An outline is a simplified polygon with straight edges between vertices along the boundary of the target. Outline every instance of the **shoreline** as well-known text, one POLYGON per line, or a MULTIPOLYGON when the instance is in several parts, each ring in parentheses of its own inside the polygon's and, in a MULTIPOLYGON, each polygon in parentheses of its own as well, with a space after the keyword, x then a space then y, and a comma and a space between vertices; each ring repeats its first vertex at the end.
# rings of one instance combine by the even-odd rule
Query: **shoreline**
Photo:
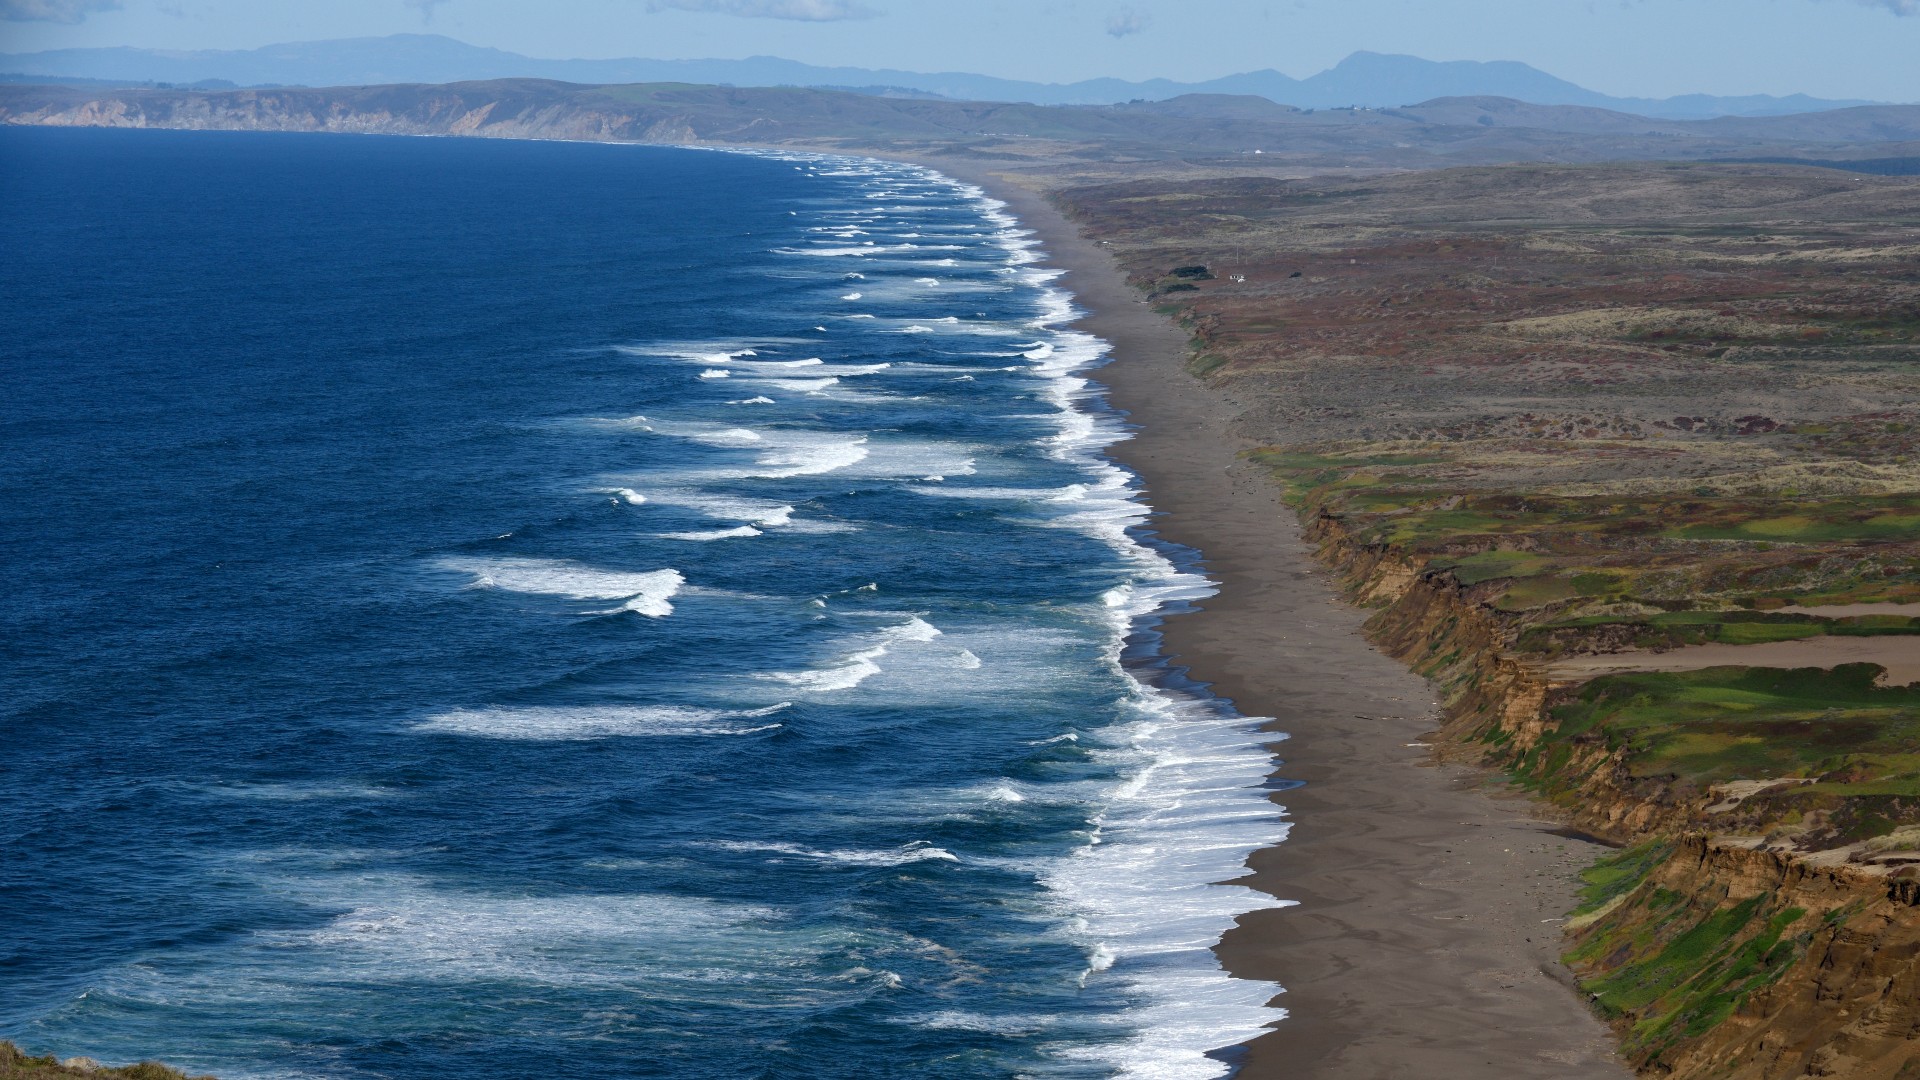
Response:
MULTIPOLYGON (((1285 842, 1253 852, 1240 883, 1298 906, 1260 908, 1238 917, 1214 951, 1229 975, 1284 986, 1271 1032, 1220 1052, 1240 1080, 1433 1077, 1625 1080, 1633 1075, 1614 1055, 1612 1032, 1582 1004, 1560 962, 1560 919, 1575 905, 1576 873, 1604 851, 1535 814, 1532 800, 1490 784, 1485 771, 1437 762, 1421 736, 1439 723, 1427 681, 1371 647, 1359 632, 1367 613, 1344 603, 1269 478, 1239 455, 1253 445, 1232 433, 1234 406, 1225 393, 1188 375, 1186 334, 1143 302, 1107 254, 1041 194, 981 162, 812 147, 817 152, 907 161, 984 188, 1029 229, 1085 317, 1071 324, 1108 342, 1111 360, 1087 374, 1134 431, 1104 453, 1139 476, 1157 538, 1194 550, 1220 594, 1158 618, 1164 664, 1288 737, 1273 774, 1291 827, 1285 842)), ((799 147, 698 147, 790 151, 799 147)))
POLYGON ((1612 1033, 1580 1000, 1560 961, 1560 918, 1576 904, 1577 873, 1604 849, 1555 831, 1527 798, 1491 785, 1483 771, 1437 762, 1420 736, 1439 723, 1426 681, 1371 647, 1359 633, 1367 613, 1342 601, 1274 484, 1239 454, 1253 446, 1232 434, 1233 403, 1186 372, 1186 335, 1144 303, 1109 257, 1041 194, 981 164, 929 156, 916 162, 986 189, 1030 229, 1086 316, 1075 324, 1109 343, 1111 360, 1091 374, 1135 432, 1107 454, 1140 476, 1159 538, 1196 550, 1220 594, 1163 619, 1159 630, 1166 663, 1249 715, 1276 717, 1269 730, 1287 733, 1286 760, 1275 763, 1292 829, 1286 842, 1254 852, 1243 884, 1299 905, 1242 914, 1214 951, 1231 976, 1280 983, 1286 1015, 1266 1034, 1232 1050, 1241 1080, 1436 1076, 1621 1080, 1633 1074, 1614 1055, 1612 1033))

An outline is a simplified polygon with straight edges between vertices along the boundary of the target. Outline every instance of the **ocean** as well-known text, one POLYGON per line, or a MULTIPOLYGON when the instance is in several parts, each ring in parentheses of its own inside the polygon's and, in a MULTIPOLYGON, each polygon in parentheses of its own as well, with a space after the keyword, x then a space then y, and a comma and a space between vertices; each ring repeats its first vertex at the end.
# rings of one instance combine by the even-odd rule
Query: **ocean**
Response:
POLYGON ((1226 881, 1288 826, 1266 783, 1275 739, 1157 661, 1154 621, 1211 593, 1190 552, 1157 543, 1133 475, 1102 456, 1127 430, 1088 378, 1105 358, 1030 236, 983 192, 917 166, 827 155, 472 140, 189 132, 0 130, 2 533, 9 601, 0 607, 0 1034, 34 1052, 139 1059, 240 1078, 1218 1077, 1223 1051, 1279 1019, 1274 985, 1226 978, 1209 950, 1236 915, 1280 901, 1226 881))

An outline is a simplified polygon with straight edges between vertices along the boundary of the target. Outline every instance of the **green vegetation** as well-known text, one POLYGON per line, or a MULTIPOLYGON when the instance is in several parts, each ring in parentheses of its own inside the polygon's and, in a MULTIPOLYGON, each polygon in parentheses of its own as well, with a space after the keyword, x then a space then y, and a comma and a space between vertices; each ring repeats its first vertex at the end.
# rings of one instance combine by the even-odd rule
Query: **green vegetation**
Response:
MULTIPOLYGON (((1746 610, 1714 611, 1683 610, 1631 616, 1597 615, 1545 622, 1528 628, 1517 637, 1516 647, 1520 652, 1554 654, 1606 627, 1615 631, 1608 640, 1638 649, 1662 649, 1713 643, 1740 645, 1813 638, 1821 636, 1875 636, 1920 634, 1920 618, 1898 615, 1869 615, 1832 618, 1802 613, 1785 613, 1746 610)), ((1570 584, 1577 591, 1581 578, 1597 575, 1579 575, 1570 584)))
POLYGON ((1597 769, 1622 767, 1624 782, 1699 794, 1713 785, 1735 780, 1803 779, 1814 782, 1770 788, 1750 796, 1722 817, 1721 826, 1763 831, 1789 827, 1802 847, 1820 849, 1855 844, 1920 822, 1920 688, 1877 686, 1878 666, 1852 663, 1829 670, 1726 667, 1687 672, 1647 672, 1600 676, 1548 710, 1556 724, 1533 748, 1517 753, 1505 745, 1492 750, 1525 785, 1561 801, 1574 800, 1597 769))
POLYGON ((96 1066, 82 1059, 74 1059, 74 1064, 64 1065, 53 1056, 28 1056, 11 1042, 0 1040, 0 1080, 58 1080, 62 1078, 93 1078, 99 1080, 211 1080, 211 1077, 190 1078, 184 1073, 155 1062, 144 1062, 124 1067, 110 1067, 96 1066))
POLYGON ((1563 959, 1577 972, 1587 973, 1580 982, 1604 1016, 1630 1021, 1624 1047, 1630 1057, 1649 1063, 1680 1041, 1700 1035, 1727 1018, 1753 992, 1774 983, 1804 955, 1816 925, 1801 926, 1807 913, 1765 893, 1732 904, 1703 906, 1682 893, 1664 888, 1651 879, 1679 849, 1673 841, 1655 840, 1609 855, 1583 873, 1582 901, 1570 920, 1575 944, 1563 959))
POLYGON ((1701 1035, 1726 1019, 1750 993, 1776 982, 1804 953, 1812 931, 1788 939, 1785 934, 1807 914, 1793 907, 1765 914, 1769 896, 1757 895, 1730 907, 1697 911, 1681 895, 1650 887, 1642 898, 1649 920, 1623 919, 1591 934, 1566 957, 1569 964, 1586 967, 1603 957, 1612 957, 1607 974, 1581 982, 1604 1015, 1635 1017, 1624 1047, 1630 1055, 1650 1060, 1679 1041, 1701 1035))
POLYGON ((1204 377, 1225 364, 1225 358, 1217 354, 1211 353, 1196 353, 1187 363, 1188 370, 1197 376, 1204 377))
POLYGON ((1580 892, 1581 902, 1570 915, 1575 919, 1592 915, 1633 892, 1653 869, 1673 852, 1674 844, 1667 840, 1653 840, 1621 850, 1597 861, 1580 875, 1584 885, 1580 892))
POLYGON ((1770 876, 1776 856, 1698 842, 1699 834, 1761 838, 1772 851, 1828 852, 1905 882, 1920 879, 1920 689, 1879 687, 1872 665, 1786 671, 1752 667, 1604 676, 1572 689, 1552 683, 1564 657, 1807 641, 1792 664, 1863 656, 1834 638, 1920 634, 1907 613, 1841 614, 1838 606, 1920 604, 1920 411, 1913 406, 1920 310, 1912 288, 1912 199, 1836 204, 1852 190, 1809 171, 1739 179, 1694 168, 1634 165, 1602 169, 1535 166, 1337 180, 1173 179, 1077 189, 1064 197, 1089 224, 1128 245, 1120 255, 1132 281, 1151 291, 1187 281, 1178 269, 1216 265, 1222 278, 1171 298, 1205 368, 1249 404, 1237 427, 1274 443, 1248 456, 1272 475, 1357 599, 1377 609, 1368 630, 1382 647, 1437 684, 1447 742, 1474 741, 1484 757, 1602 834, 1646 841, 1603 858, 1586 876, 1568 957, 1596 1004, 1626 1034, 1628 1058, 1646 1074, 1757 1077, 1822 1059, 1753 1061, 1753 1026, 1708 1034, 1744 1004, 1789 1047, 1869 1045, 1890 1062, 1901 1031, 1861 1033, 1862 971, 1809 986, 1810 942, 1862 910, 1826 911, 1832 897, 1770 876), (1791 1000, 1756 993, 1793 970, 1791 1000))
MULTIPOLYGON (((1749 644, 1813 637, 1920 633, 1920 619, 1883 615, 1836 618, 1771 612, 1780 606, 1920 601, 1920 510, 1911 496, 1839 496, 1816 500, 1663 493, 1632 497, 1460 492, 1442 477, 1472 461, 1463 449, 1440 448, 1262 449, 1249 455, 1280 481, 1286 501, 1307 517, 1334 517, 1358 543, 1394 549, 1431 570, 1448 570, 1462 587, 1509 582, 1503 590, 1475 595, 1517 618, 1518 648, 1533 653, 1659 649, 1706 643, 1749 644), (1641 612, 1595 614, 1593 607, 1637 604, 1641 612)), ((1211 372, 1228 362, 1214 351, 1195 361, 1211 372)))

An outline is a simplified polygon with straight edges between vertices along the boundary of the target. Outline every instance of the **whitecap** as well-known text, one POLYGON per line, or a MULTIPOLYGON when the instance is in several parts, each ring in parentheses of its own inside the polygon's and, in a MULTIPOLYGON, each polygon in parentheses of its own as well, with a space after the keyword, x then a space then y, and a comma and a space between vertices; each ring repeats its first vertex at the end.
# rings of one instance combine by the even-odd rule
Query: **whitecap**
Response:
POLYGON ((663 505, 676 506, 695 510, 708 517, 724 520, 742 522, 761 528, 779 527, 789 524, 795 511, 795 506, 776 501, 739 496, 679 490, 666 490, 655 494, 654 501, 663 505))
POLYGON ((684 541, 705 542, 736 538, 756 537, 762 535, 761 530, 749 525, 744 525, 733 528, 718 530, 675 532, 656 534, 658 538, 684 541))
POLYGON ((450 558, 439 561, 441 567, 474 575, 473 587, 584 600, 625 600, 619 608, 591 614, 608 614, 617 611, 630 611, 653 617, 665 617, 675 610, 669 600, 679 592, 685 580, 678 570, 669 569, 641 572, 611 571, 565 561, 524 558, 450 558))
MULTIPOLYGON (((908 642, 921 643, 930 641, 941 635, 941 631, 917 615, 905 622, 861 639, 861 647, 821 667, 800 671, 762 673, 758 678, 780 682, 799 690, 822 693, 853 689, 883 670, 878 662, 897 646, 908 642)), ((873 586, 863 586, 859 591, 875 590, 873 586)))
POLYGON ((925 841, 915 841, 894 849, 880 850, 841 849, 819 850, 788 843, 760 841, 713 841, 702 845, 712 848, 747 853, 760 852, 804 858, 845 866, 859 866, 892 867, 927 861, 960 862, 959 856, 925 841))
POLYGON ((586 740, 622 736, 736 736, 760 733, 780 727, 781 723, 754 723, 791 707, 788 702, 766 708, 746 711, 680 706, 599 705, 472 708, 440 712, 411 726, 411 731, 511 740, 536 741, 586 740))

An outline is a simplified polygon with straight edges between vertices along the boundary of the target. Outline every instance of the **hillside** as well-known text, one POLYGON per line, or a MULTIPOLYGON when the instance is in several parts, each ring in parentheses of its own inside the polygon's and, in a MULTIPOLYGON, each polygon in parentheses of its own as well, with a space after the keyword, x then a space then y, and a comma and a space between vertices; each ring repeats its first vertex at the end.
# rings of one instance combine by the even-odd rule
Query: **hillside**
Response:
POLYGON ((537 78, 585 84, 680 82, 758 87, 896 87, 954 99, 1063 105, 1112 104, 1135 100, 1163 100, 1194 93, 1259 96, 1301 108, 1392 107, 1444 96, 1503 96, 1545 105, 1581 105, 1673 118, 1771 115, 1825 110, 1868 102, 1818 100, 1804 95, 1723 97, 1699 94, 1663 99, 1610 97, 1514 61, 1431 61, 1412 56, 1357 52, 1325 71, 1300 79, 1269 69, 1197 82, 1105 78, 1062 84, 1021 81, 959 72, 925 73, 899 70, 816 66, 764 55, 737 60, 550 60, 471 45, 441 35, 403 34, 377 38, 284 43, 251 50, 170 51, 123 48, 72 49, 0 55, 0 73, 188 85, 215 78, 243 86, 323 86, 450 82, 537 78))
POLYGON ((1576 106, 1535 106, 1494 98, 1441 99, 1408 109, 1296 109, 1243 95, 1190 95, 1162 102, 1073 107, 939 100, 796 88, 740 88, 664 83, 588 86, 529 78, 453 84, 203 91, 22 85, 0 86, 0 124, 445 135, 695 144, 806 145, 907 153, 936 151, 1032 161, 1228 160, 1259 156, 1264 167, 1378 167, 1402 169, 1531 160, 1574 162, 1654 158, 1692 160, 1738 157, 1835 158, 1904 156, 1881 145, 1920 140, 1920 106, 1883 106, 1812 115, 1689 122, 1652 120, 1576 106))

